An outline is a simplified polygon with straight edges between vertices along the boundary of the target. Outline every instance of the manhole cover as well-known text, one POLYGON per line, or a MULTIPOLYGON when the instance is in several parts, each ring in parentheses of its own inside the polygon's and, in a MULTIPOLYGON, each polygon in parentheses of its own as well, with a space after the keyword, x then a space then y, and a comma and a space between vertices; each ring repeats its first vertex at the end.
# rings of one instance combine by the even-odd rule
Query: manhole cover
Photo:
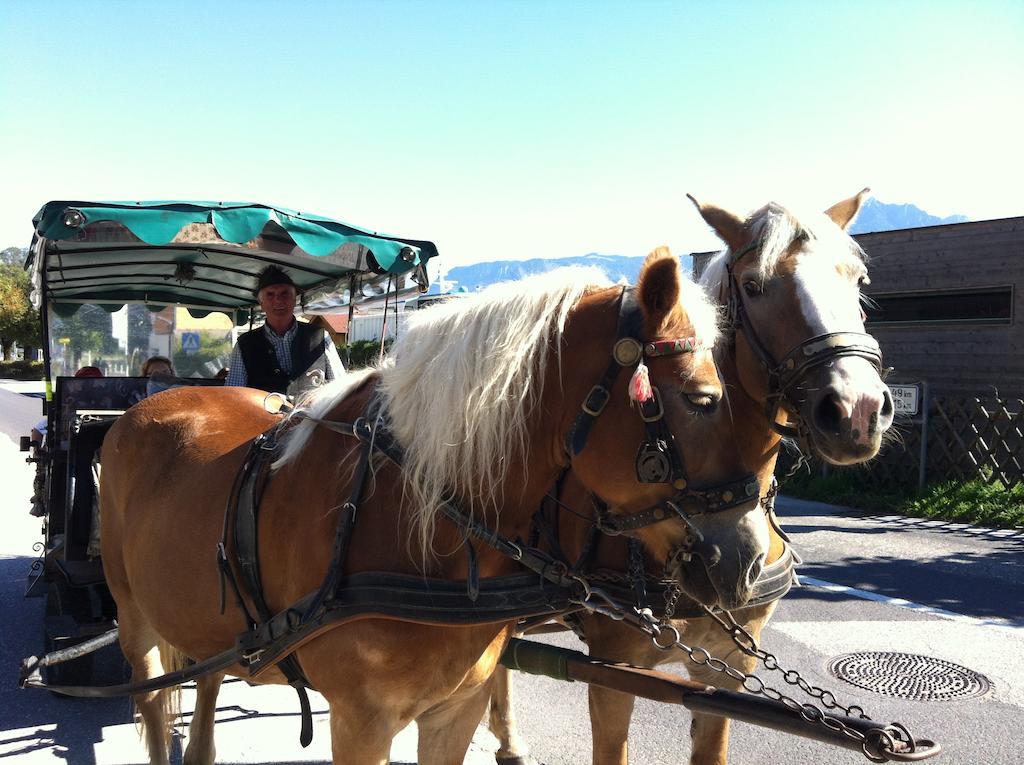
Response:
POLYGON ((990 682, 982 675, 959 665, 936 658, 911 654, 887 652, 860 652, 840 656, 830 661, 828 669, 835 677, 863 689, 898 698, 927 701, 942 701, 975 697, 985 694, 990 689, 990 682))

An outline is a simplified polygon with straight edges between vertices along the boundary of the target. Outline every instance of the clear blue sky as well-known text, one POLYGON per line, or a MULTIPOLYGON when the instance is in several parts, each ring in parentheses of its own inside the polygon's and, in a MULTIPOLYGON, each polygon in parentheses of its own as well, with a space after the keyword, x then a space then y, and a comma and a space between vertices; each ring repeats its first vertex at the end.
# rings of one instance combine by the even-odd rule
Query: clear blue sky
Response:
POLYGON ((961 213, 975 219, 1024 215, 1024 98, 1024 4, 1018 0, 961 2, 560 2, 113 2, 6 0, 0 5, 1 246, 28 244, 32 214, 47 199, 245 199, 313 211, 386 232, 436 240, 446 267, 484 260, 602 253, 639 255, 662 243, 680 252, 715 246, 684 193, 745 211, 773 198, 824 207, 869 185, 883 202, 912 202, 935 214, 961 213))

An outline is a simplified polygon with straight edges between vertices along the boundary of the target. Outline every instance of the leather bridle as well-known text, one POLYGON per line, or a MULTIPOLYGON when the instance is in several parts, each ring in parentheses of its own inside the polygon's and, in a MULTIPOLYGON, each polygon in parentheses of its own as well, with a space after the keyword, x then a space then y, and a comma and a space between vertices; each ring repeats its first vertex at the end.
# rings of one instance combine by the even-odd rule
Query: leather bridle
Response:
MULTIPOLYGON (((636 458, 636 473, 639 483, 667 483, 677 491, 673 496, 637 512, 625 515, 602 514, 598 522, 599 530, 612 535, 630 535, 639 528, 673 519, 682 520, 688 531, 684 543, 692 553, 700 555, 712 563, 718 554, 717 548, 704 542, 703 537, 690 520, 694 516, 725 511, 753 501, 759 497, 759 485, 755 474, 747 473, 735 480, 707 488, 697 488, 691 485, 683 457, 664 415, 662 399, 657 387, 652 387, 653 396, 650 401, 638 404, 639 414, 644 424, 646 439, 640 444, 636 458)), ((591 388, 565 440, 570 461, 584 450, 591 429, 610 399, 615 382, 624 367, 636 366, 642 359, 695 352, 695 343, 690 339, 644 341, 640 337, 643 326, 643 315, 633 287, 625 287, 620 296, 618 328, 611 361, 599 383, 591 388)))
POLYGON ((736 331, 741 330, 767 377, 767 391, 765 403, 765 413, 772 429, 780 435, 804 441, 809 437, 809 430, 799 413, 798 403, 795 394, 801 383, 812 370, 843 357, 858 357, 867 360, 882 375, 884 371, 882 356, 879 344, 871 335, 861 332, 838 332, 821 334, 806 339, 777 360, 761 338, 749 317, 744 293, 733 270, 750 253, 759 251, 760 242, 755 242, 736 254, 730 254, 727 264, 726 329, 731 343, 735 342, 736 331), (784 400, 788 402, 792 411, 786 413, 796 420, 796 425, 785 425, 777 422, 778 414, 784 400))

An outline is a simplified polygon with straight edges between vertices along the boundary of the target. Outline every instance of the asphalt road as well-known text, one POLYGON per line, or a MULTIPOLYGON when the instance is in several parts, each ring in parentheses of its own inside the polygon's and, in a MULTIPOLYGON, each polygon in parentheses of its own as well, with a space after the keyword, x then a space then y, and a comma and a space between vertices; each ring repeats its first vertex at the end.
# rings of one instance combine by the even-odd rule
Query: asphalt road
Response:
MULTIPOLYGON (((1022 760, 1014 735, 1024 727, 1024 534, 897 518, 869 516, 816 503, 783 500, 779 510, 806 562, 800 569, 806 584, 785 598, 763 637, 764 646, 815 684, 832 689, 843 702, 861 704, 874 719, 901 721, 920 736, 938 739, 946 750, 936 762, 952 764, 1018 765, 1022 760), (985 675, 993 686, 985 696, 957 701, 908 701, 861 690, 829 675, 827 666, 834 657, 861 651, 893 651, 944 659, 985 675)), ((0 665, 7 676, 0 684, 0 757, 21 763, 138 764, 146 759, 126 701, 65 700, 37 691, 19 691, 13 685, 19 660, 40 650, 42 602, 21 597, 40 524, 27 513, 32 473, 17 451, 17 440, 39 417, 39 401, 12 393, 0 383, 0 474, 4 519, 0 543, 0 665)), ((251 688, 238 680, 225 685, 218 710, 217 747, 221 763, 329 763, 326 704, 314 698, 316 736, 310 749, 299 748, 297 707, 291 689, 251 688)), ((521 675, 518 679, 516 707, 521 729, 535 756, 549 765, 589 762, 589 728, 585 687, 521 675)), ((737 765, 812 765, 866 762, 857 754, 744 724, 734 724, 730 763, 737 765)), ((633 764, 656 765, 687 761, 689 716, 682 708, 639 701, 630 738, 633 764)), ((466 763, 492 763, 493 738, 481 727, 466 763)), ((415 730, 413 725, 398 737, 391 756, 396 763, 414 762, 415 730)), ((102 681, 117 682, 123 670, 117 653, 110 651, 100 659, 102 681)), ((187 691, 184 708, 186 724, 193 697, 187 691)), ((577 648, 574 637, 554 641, 577 648)), ((180 762, 181 738, 176 740, 176 762, 180 762)))

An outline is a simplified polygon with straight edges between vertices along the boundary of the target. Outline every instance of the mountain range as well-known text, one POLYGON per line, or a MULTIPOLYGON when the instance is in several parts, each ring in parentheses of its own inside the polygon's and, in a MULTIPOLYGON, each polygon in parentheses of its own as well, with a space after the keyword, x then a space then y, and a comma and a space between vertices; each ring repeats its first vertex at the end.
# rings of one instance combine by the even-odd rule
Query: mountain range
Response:
MULTIPOLYGON (((454 289, 473 292, 495 282, 514 280, 566 266, 596 266, 602 269, 613 282, 622 279, 634 284, 645 257, 590 253, 585 255, 561 258, 493 261, 450 268, 444 278, 454 289)), ((871 198, 862 207, 854 223, 849 230, 851 234, 885 231, 942 224, 966 222, 968 218, 962 215, 954 215, 943 218, 931 215, 912 204, 887 204, 871 198)), ((684 272, 690 273, 693 261, 687 254, 680 257, 684 272)))
POLYGON ((923 227, 927 226, 968 222, 967 216, 955 215, 940 217, 932 215, 912 204, 889 204, 880 202, 870 197, 862 206, 849 232, 855 234, 923 227))
MULTIPOLYGON (((635 283, 645 256, 606 255, 595 253, 590 253, 586 255, 545 259, 538 258, 520 261, 507 260, 486 262, 451 268, 445 277, 445 281, 454 282, 454 288, 472 292, 497 282, 515 280, 569 266, 593 266, 602 270, 613 283, 623 279, 629 283, 635 283)), ((690 271, 690 258, 684 255, 681 259, 684 270, 690 271)))

